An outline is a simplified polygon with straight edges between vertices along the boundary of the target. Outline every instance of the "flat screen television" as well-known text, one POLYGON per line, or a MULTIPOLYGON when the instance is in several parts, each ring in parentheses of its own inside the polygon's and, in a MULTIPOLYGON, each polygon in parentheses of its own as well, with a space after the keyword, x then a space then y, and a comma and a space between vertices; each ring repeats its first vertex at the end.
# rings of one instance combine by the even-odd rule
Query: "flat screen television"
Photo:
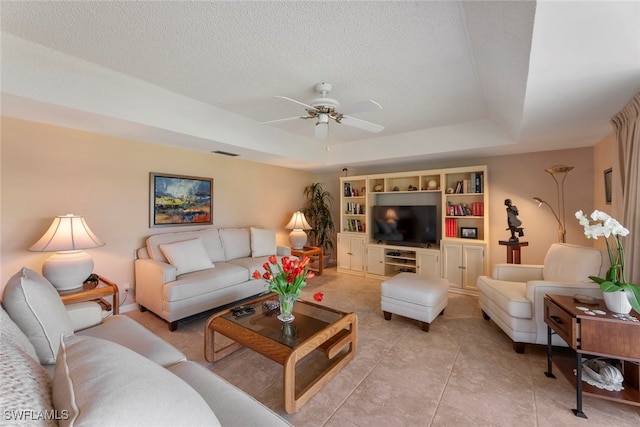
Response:
POLYGON ((373 238, 378 241, 389 244, 422 247, 437 243, 438 210, 436 205, 393 206, 383 206, 379 205, 373 207, 373 238))

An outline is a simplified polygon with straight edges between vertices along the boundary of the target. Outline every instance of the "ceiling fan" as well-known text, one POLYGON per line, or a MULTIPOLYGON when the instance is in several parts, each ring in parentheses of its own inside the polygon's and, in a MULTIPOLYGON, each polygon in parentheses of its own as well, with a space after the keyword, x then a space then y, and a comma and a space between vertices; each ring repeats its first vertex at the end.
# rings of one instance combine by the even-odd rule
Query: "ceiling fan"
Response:
POLYGON ((363 120, 351 117, 350 114, 373 111, 383 109, 378 103, 372 100, 360 102, 341 108, 341 112, 336 111, 340 104, 336 99, 326 97, 332 88, 331 83, 317 83, 314 88, 322 96, 311 100, 308 104, 283 96, 275 96, 279 98, 301 105, 305 108, 307 114, 304 116, 299 116, 262 122, 262 124, 266 124, 297 119, 317 119, 314 135, 318 139, 326 139, 328 135, 328 125, 331 118, 335 122, 371 132, 381 132, 384 128, 383 126, 363 120))

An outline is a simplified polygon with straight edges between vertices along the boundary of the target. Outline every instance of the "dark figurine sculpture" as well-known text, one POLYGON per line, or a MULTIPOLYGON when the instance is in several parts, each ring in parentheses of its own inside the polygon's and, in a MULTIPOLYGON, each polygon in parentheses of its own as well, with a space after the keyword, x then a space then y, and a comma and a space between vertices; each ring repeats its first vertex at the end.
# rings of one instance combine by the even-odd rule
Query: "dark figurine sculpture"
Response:
POLYGON ((508 226, 507 230, 510 230, 511 234, 509 241, 518 242, 520 237, 524 236, 524 232, 522 227, 520 227, 522 223, 520 219, 516 216, 519 214, 518 210, 516 206, 512 205, 511 199, 505 199, 504 205, 508 207, 506 208, 507 216, 508 226), (518 237, 516 237, 516 233, 518 233, 518 237))

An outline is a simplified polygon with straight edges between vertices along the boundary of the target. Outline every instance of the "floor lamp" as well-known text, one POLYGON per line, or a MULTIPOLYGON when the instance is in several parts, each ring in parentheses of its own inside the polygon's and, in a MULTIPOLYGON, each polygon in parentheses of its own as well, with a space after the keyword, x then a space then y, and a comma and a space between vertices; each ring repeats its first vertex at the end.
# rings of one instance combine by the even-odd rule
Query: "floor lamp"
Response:
POLYGON ((558 222, 558 242, 566 243, 565 210, 564 183, 567 174, 575 167, 563 165, 556 165, 544 170, 551 175, 556 184, 557 191, 558 215, 554 211, 550 204, 538 197, 534 197, 534 199, 538 204, 539 207, 545 204, 549 207, 554 216, 558 222))

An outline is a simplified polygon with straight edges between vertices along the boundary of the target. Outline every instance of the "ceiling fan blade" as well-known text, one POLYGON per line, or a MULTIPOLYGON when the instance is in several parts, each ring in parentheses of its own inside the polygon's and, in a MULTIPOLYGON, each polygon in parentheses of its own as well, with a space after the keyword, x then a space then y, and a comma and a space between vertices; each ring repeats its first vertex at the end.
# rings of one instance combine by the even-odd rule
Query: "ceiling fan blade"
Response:
POLYGON ((328 135, 328 123, 317 123, 315 127, 315 138, 318 139, 326 139, 328 135))
POLYGON ((384 126, 373 123, 352 117, 348 116, 343 116, 340 123, 360 129, 376 133, 380 132, 384 130, 384 126))
POLYGON ((260 124, 268 124, 273 123, 286 121, 293 120, 310 118, 311 117, 296 116, 295 117, 291 117, 280 119, 272 120, 268 121, 260 122, 260 124))
POLYGON ((275 96, 275 98, 278 98, 286 100, 300 105, 305 107, 306 109, 317 110, 317 108, 299 101, 287 97, 281 96, 275 96))
POLYGON ((372 100, 367 100, 369 101, 364 101, 348 105, 340 108, 340 112, 344 115, 355 114, 355 113, 375 111, 382 109, 381 105, 376 102, 372 100))

